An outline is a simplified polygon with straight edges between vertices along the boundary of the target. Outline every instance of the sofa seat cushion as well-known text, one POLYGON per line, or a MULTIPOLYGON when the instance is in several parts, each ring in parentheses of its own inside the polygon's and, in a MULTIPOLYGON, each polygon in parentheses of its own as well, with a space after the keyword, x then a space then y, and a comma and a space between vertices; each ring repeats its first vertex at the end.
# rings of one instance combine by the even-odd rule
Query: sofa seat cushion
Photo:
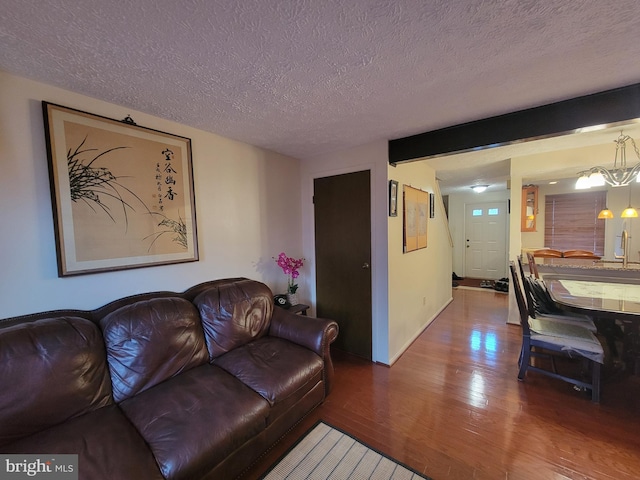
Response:
POLYGON ((122 402, 120 406, 151 448, 163 475, 170 479, 192 479, 202 477, 232 452, 265 429, 269 408, 268 402, 225 371, 213 365, 205 364, 178 375, 122 402))
POLYGON ((2 447, 2 452, 8 454, 78 454, 79 478, 97 480, 103 479, 136 480, 143 479, 154 480, 162 477, 151 451, 142 438, 122 412, 115 404, 95 410, 2 447))
POLYGON ((283 339, 267 336, 235 349, 216 359, 213 363, 222 368, 240 380, 267 400, 272 407, 279 407, 292 404, 296 402, 323 380, 323 361, 319 356, 310 350, 283 339))

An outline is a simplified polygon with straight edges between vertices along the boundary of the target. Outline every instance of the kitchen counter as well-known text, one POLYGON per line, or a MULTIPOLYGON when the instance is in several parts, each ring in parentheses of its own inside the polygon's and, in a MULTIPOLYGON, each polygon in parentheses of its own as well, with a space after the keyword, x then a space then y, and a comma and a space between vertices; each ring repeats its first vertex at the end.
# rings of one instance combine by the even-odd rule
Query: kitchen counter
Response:
POLYGON ((543 275, 548 274, 561 274, 565 275, 609 277, 624 278, 636 278, 640 277, 640 262, 628 263, 627 267, 623 269, 622 261, 618 260, 613 261, 604 259, 603 260, 581 259, 557 258, 538 258, 536 261, 539 273, 543 275))

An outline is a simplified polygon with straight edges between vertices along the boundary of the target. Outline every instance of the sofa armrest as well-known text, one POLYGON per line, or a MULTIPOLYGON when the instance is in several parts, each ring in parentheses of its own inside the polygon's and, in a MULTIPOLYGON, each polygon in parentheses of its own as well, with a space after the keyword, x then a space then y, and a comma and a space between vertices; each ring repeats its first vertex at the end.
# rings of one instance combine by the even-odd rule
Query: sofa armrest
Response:
POLYGON ((293 314, 282 308, 278 307, 274 307, 274 311, 270 325, 269 335, 285 339, 314 351, 316 353, 323 358, 328 352, 329 345, 337 338, 338 326, 335 321, 326 319, 304 316, 293 314))
POLYGON ((338 324, 333 320, 298 315, 291 313, 284 309, 279 307, 274 307, 274 311, 270 325, 269 335, 282 338, 307 348, 313 351, 323 359, 325 366, 325 373, 326 395, 330 392, 333 381, 334 370, 330 352, 330 344, 337 339, 338 331, 338 324))

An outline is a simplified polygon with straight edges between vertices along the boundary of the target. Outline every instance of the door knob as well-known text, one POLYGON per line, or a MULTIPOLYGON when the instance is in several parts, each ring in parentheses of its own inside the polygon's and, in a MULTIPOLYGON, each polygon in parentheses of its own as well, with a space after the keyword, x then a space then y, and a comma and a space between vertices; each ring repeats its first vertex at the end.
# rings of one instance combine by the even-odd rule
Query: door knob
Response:
POLYGON ((363 262, 362 268, 365 269, 369 269, 370 267, 369 263, 365 262, 364 264, 363 262))

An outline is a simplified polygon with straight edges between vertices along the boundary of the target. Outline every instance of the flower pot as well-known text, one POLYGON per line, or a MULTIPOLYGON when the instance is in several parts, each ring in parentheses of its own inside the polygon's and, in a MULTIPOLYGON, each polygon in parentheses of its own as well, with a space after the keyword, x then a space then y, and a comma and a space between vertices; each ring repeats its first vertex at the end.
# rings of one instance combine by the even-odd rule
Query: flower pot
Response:
POLYGON ((299 304, 298 295, 297 293, 287 293, 287 298, 288 302, 292 305, 295 305, 299 304))

